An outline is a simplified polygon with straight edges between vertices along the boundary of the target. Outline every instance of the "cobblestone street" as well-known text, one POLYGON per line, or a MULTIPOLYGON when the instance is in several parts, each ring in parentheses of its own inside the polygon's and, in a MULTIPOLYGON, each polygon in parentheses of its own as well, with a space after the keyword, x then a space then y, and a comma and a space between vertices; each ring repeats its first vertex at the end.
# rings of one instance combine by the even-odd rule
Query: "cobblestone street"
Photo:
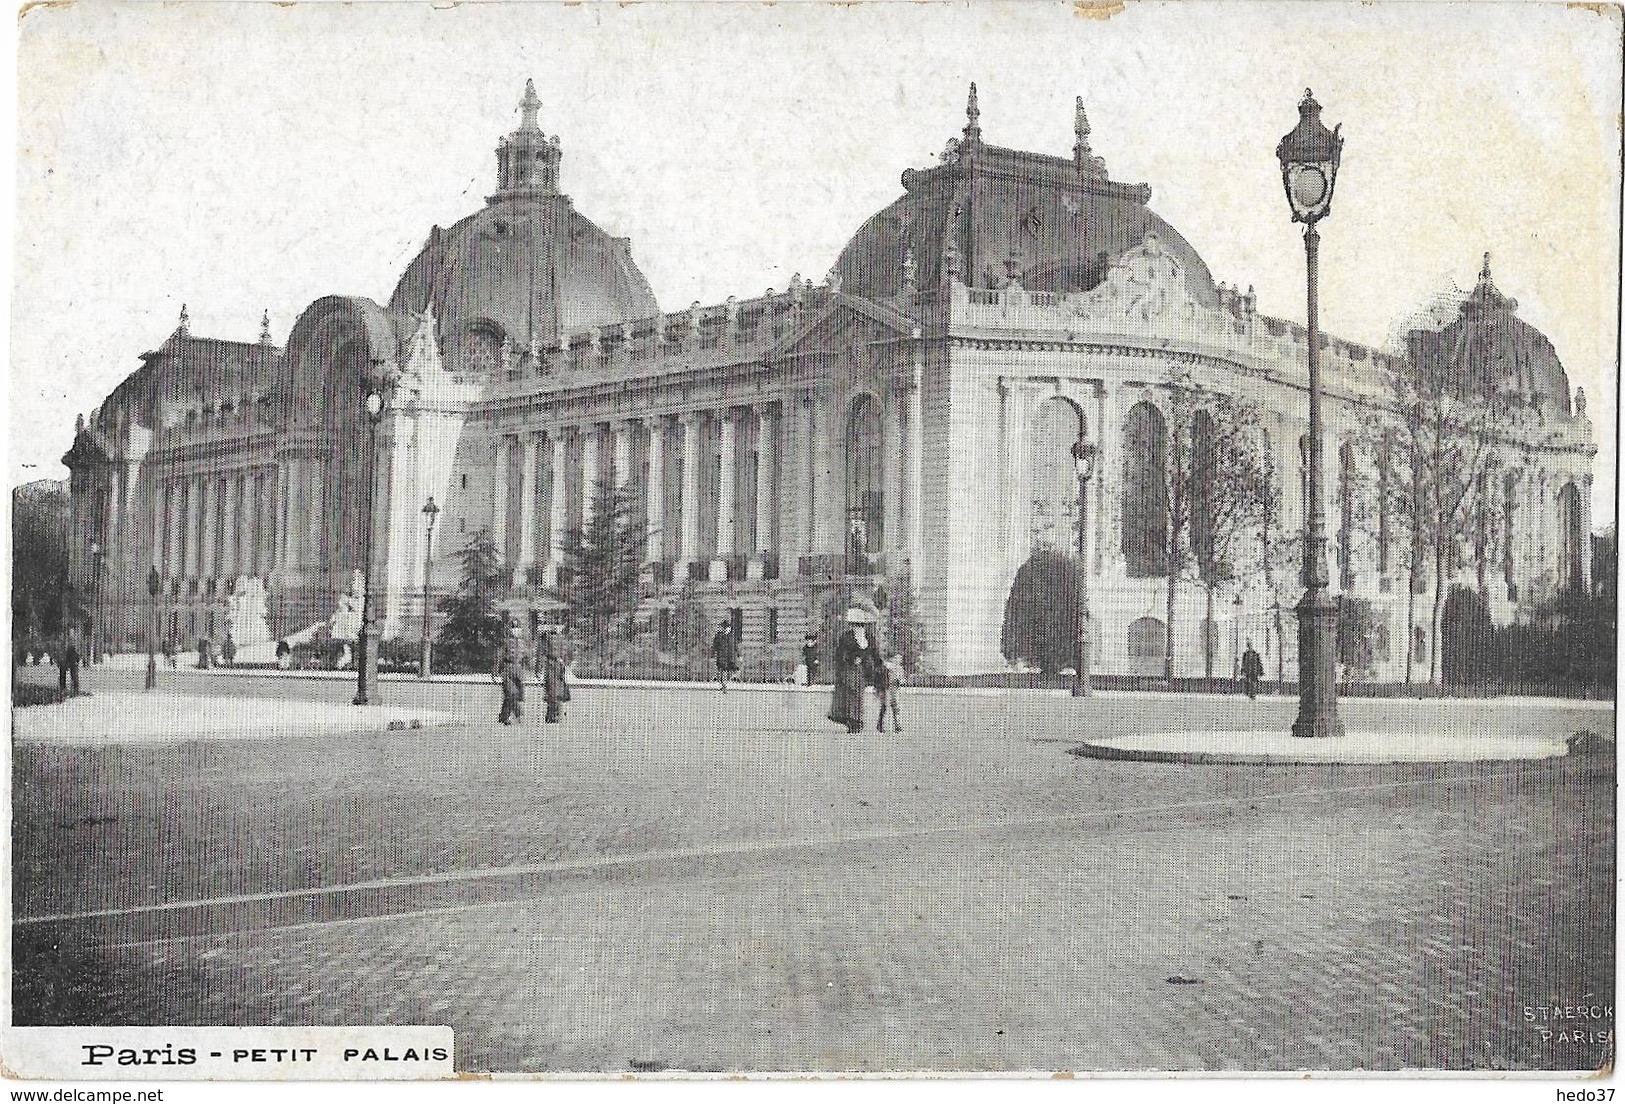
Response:
MULTIPOLYGON (((330 737, 295 735, 101 747, 18 745, 14 757, 14 993, 17 1023, 451 1023, 459 1068, 473 1071, 1221 1069, 1593 1069, 1612 1059, 1614 784, 1612 712, 1491 702, 1345 702, 1361 724, 1602 734, 1609 742, 1564 760, 1424 766, 1205 766, 1103 762, 1069 754, 1078 734, 1148 724, 1171 730, 1289 723, 1294 703, 1103 694, 1085 703, 1041 694, 909 694, 905 734, 848 736, 821 721, 822 697, 792 690, 581 689, 564 726, 490 724, 490 687, 390 683, 390 702, 420 701, 467 718, 458 726, 330 737), (1606 1021, 1545 1020, 1546 1007, 1607 1006, 1606 1021)), ((343 700, 342 682, 176 676, 175 693, 221 695, 222 708, 262 709, 274 731, 274 696, 343 700)))

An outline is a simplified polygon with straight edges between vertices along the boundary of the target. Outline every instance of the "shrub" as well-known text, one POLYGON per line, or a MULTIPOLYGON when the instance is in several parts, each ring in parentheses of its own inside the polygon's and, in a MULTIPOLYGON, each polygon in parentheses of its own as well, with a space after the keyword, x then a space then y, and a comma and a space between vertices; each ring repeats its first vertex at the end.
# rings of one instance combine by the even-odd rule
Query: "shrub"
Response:
POLYGON ((1018 570, 1007 599, 1001 633, 1001 650, 1007 661, 1031 664, 1046 676, 1053 676, 1076 661, 1079 590, 1077 584, 1077 564, 1074 556, 1047 548, 1038 548, 1018 570))

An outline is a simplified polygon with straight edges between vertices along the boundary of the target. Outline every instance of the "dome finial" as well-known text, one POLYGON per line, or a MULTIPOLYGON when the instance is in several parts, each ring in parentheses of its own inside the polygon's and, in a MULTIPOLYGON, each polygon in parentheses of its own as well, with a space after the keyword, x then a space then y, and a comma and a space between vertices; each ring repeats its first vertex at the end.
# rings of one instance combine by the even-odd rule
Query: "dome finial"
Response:
POLYGON ((969 87, 966 110, 967 123, 963 131, 965 142, 970 143, 980 142, 981 137, 981 130, 979 124, 980 112, 979 108, 977 86, 973 80, 969 87))
POLYGON ((189 335, 189 317, 187 304, 183 303, 180 308, 179 323, 177 332, 184 336, 189 335))
POLYGON ((1483 255, 1483 260, 1480 275, 1480 280, 1487 282, 1491 280, 1491 254, 1487 250, 1483 255))
POLYGON ((527 79, 522 100, 519 105, 522 115, 520 130, 535 131, 539 130, 538 116, 541 103, 534 87, 533 79, 527 79))
POLYGON ((1075 101, 1075 154, 1081 158, 1089 153, 1089 145, 1088 140, 1091 130, 1087 117, 1083 98, 1080 94, 1075 101))
POLYGON ((267 345, 272 344, 272 337, 270 329, 269 313, 268 308, 262 313, 261 328, 259 339, 260 343, 267 345))

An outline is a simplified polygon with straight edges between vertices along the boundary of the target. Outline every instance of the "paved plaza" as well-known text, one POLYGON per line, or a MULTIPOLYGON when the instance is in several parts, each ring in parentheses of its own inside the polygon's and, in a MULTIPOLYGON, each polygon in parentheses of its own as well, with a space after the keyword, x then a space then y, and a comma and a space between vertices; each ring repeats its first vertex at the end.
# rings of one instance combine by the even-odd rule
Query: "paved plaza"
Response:
MULTIPOLYGON (((1294 701, 1106 694, 1081 702, 1046 693, 907 693, 904 734, 850 736, 822 720, 823 695, 795 689, 579 688, 563 726, 498 727, 491 685, 384 683, 389 706, 452 717, 452 725, 328 734, 278 729, 278 702, 343 703, 353 689, 341 681, 165 672, 164 691, 263 714, 265 732, 85 743, 20 741, 14 746, 14 997, 16 1023, 451 1024, 460 1068, 471 1071, 1253 1069, 1590 1069, 1612 1060, 1614 716, 1596 704, 1346 701, 1344 719, 1363 728, 1596 737, 1565 758, 1494 763, 1243 765, 1113 762, 1073 754, 1084 736, 1289 725, 1294 701), (1607 1020, 1551 1019, 1549 1008, 1607 1007, 1607 1020)), ((139 688, 140 673, 98 670, 87 681, 98 694, 139 688)))

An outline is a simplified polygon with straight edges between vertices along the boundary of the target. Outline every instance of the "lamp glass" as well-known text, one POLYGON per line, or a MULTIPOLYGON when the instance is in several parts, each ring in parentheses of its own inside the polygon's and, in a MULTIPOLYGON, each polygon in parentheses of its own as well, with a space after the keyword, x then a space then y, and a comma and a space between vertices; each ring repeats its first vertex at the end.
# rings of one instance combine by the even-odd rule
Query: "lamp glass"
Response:
POLYGON ((365 404, 368 415, 375 420, 381 416, 384 405, 384 397, 382 391, 372 390, 366 394, 365 404))

